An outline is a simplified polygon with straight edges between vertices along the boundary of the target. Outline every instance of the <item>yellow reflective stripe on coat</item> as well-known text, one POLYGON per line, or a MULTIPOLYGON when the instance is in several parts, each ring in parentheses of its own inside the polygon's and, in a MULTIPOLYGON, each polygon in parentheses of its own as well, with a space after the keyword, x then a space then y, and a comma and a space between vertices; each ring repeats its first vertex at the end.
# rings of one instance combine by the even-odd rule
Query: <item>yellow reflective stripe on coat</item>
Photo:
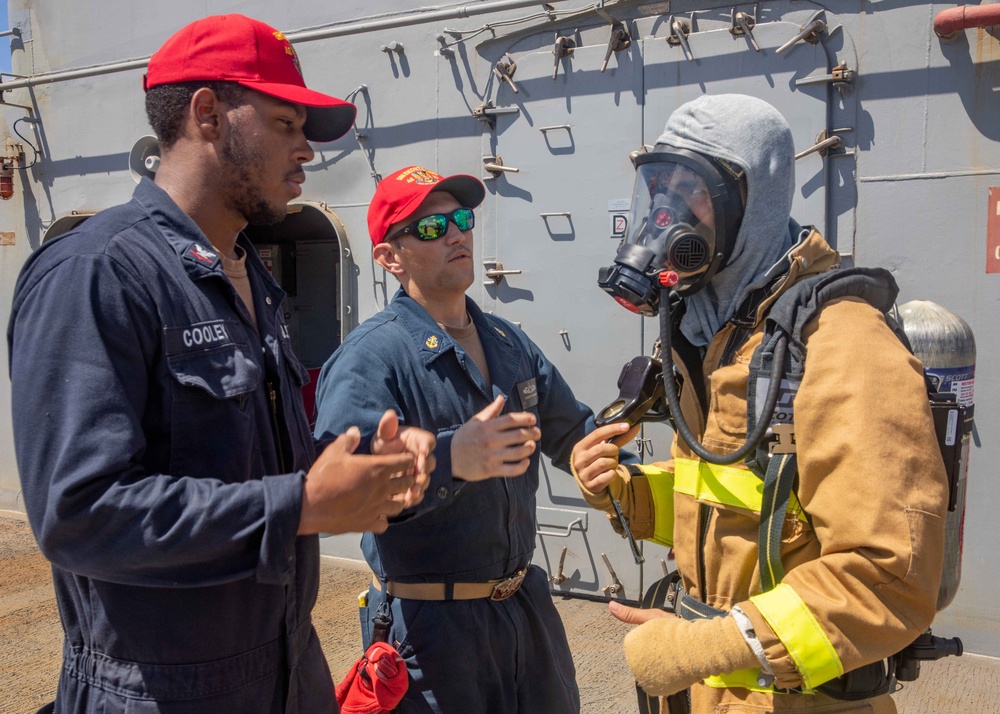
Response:
MULTIPOLYGON (((758 678, 760 674, 760 669, 738 670, 728 674, 713 676, 703 679, 704 683, 708 686, 719 689, 724 688, 742 688, 752 691, 773 694, 784 694, 789 692, 774 689, 773 684, 763 687, 758 684, 758 678)), ((812 689, 803 689, 795 692, 799 694, 812 695, 816 691, 812 689)))
POLYGON ((654 465, 640 465, 639 468, 645 476, 649 487, 653 502, 654 524, 654 534, 649 540, 655 543, 669 547, 673 547, 674 509, 674 504, 673 500, 675 480, 674 473, 654 465))
MULTIPOLYGON (((675 462, 675 490, 704 502, 736 507, 760 513, 763 495, 763 480, 750 470, 733 466, 711 464, 703 461, 677 458, 675 462)), ((789 497, 788 512, 796 515, 802 520, 806 520, 794 492, 789 497)))
POLYGON ((835 649, 813 614, 792 587, 786 584, 779 584, 773 590, 751 597, 750 601, 755 605, 789 653, 807 688, 813 688, 844 674, 844 667, 835 649))

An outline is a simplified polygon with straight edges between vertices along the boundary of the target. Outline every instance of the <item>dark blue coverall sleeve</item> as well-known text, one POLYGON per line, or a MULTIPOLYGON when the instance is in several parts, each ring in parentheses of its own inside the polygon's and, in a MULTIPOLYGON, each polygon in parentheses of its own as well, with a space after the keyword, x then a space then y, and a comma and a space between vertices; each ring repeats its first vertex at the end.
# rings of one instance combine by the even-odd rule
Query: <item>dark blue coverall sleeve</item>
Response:
MULTIPOLYGON (((394 410, 402 425, 407 425, 394 372, 383 356, 357 341, 352 341, 336 351, 324 366, 318 380, 316 395, 317 416, 314 433, 318 442, 328 442, 343 433, 352 426, 358 426, 363 438, 357 451, 368 451, 382 417, 386 410, 394 410)), ((462 424, 436 431, 426 425, 410 424, 434 432, 437 439, 434 455, 436 462, 424 499, 418 504, 392 518, 390 522, 397 522, 411 518, 441 505, 460 489, 464 482, 452 478, 451 443, 455 432, 462 424)))
MULTIPOLYGON (((301 504, 302 472, 240 482, 148 472, 143 468, 149 388, 160 353, 159 319, 154 302, 129 271, 105 254, 67 257, 19 296, 8 335, 12 350, 13 421, 26 506, 43 554, 60 568, 102 581, 153 586, 211 585, 251 577, 263 583, 279 584, 289 580, 301 504)), ((201 451, 228 449, 226 433, 205 433, 201 451)), ((174 448, 191 448, 195 445, 170 445, 174 448)))
MULTIPOLYGON (((545 356, 537 346, 531 343, 539 382, 541 425, 541 450, 552 460, 553 466, 571 474, 570 462, 573 448, 581 438, 596 428, 595 418, 591 409, 577 400, 570 387, 556 367, 545 356), (576 410, 568 409, 567 405, 576 404, 576 410)), ((634 452, 623 449, 619 451, 619 461, 624 464, 639 463, 640 459, 634 452)))
POLYGON ((595 428, 594 416, 589 408, 577 400, 568 384, 553 363, 549 361, 534 343, 530 341, 538 384, 541 439, 540 443, 541 451, 550 458, 554 466, 570 474, 570 461, 573 447, 584 436, 595 428))

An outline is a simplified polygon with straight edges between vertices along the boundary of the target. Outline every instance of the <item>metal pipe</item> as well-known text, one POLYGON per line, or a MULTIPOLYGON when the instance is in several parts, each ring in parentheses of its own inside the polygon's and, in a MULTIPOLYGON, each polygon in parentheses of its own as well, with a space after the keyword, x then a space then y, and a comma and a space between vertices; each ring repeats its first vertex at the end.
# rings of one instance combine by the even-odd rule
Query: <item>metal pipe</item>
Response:
MULTIPOLYGON (((301 42, 332 38, 346 35, 401 27, 412 24, 434 21, 466 18, 491 12, 539 6, 538 0, 499 0, 495 2, 424 12, 415 11, 406 16, 394 17, 312 30, 306 30, 285 34, 291 42, 301 42)), ((567 0, 553 0, 557 2, 564 2, 567 0)))
POLYGON ((941 11, 934 19, 934 31, 941 39, 950 39, 955 37, 959 31, 974 27, 983 27, 1000 25, 1000 5, 985 5, 983 6, 960 6, 941 11))
POLYGON ((883 175, 861 176, 856 180, 860 183, 872 183, 906 181, 935 180, 947 179, 957 177, 1000 176, 1000 169, 990 168, 988 169, 975 169, 955 171, 900 174, 883 175))
MULTIPOLYGON (((460 18, 539 5, 538 0, 499 0, 475 5, 423 12, 413 11, 404 16, 388 18, 312 30, 304 30, 284 34, 292 42, 304 42, 400 27, 412 24, 460 18)), ((117 62, 77 69, 38 75, 15 81, 0 83, 0 96, 4 91, 30 87, 38 85, 144 68, 148 63, 149 57, 117 62)), ((564 2, 567 0, 550 0, 554 2, 564 2)))
POLYGON ((0 92, 44 84, 88 77, 135 69, 142 69, 149 63, 147 58, 91 67, 39 75, 9 82, 0 83, 0 92))

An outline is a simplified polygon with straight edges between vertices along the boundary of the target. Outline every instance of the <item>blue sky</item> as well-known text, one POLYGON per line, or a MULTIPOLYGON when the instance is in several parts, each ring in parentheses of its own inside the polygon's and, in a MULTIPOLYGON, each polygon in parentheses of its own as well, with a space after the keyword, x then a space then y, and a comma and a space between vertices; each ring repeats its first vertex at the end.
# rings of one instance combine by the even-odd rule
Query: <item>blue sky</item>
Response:
MULTIPOLYGON (((10 37, 4 37, 1 45, 0 43, 0 72, 11 72, 10 51, 10 37)), ((9 29, 7 25, 7 4, 6 0, 0 0, 0 30, 5 30, 9 29)))

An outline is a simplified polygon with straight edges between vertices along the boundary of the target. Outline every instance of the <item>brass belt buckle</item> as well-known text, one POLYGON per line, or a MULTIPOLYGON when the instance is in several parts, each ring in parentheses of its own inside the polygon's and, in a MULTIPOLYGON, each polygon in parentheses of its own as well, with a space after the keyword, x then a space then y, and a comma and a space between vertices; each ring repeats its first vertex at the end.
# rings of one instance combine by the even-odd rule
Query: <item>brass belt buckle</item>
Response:
POLYGON ((489 598, 494 601, 501 601, 506 599, 513 595, 519 588, 526 574, 526 569, 522 569, 511 576, 495 584, 489 598))

